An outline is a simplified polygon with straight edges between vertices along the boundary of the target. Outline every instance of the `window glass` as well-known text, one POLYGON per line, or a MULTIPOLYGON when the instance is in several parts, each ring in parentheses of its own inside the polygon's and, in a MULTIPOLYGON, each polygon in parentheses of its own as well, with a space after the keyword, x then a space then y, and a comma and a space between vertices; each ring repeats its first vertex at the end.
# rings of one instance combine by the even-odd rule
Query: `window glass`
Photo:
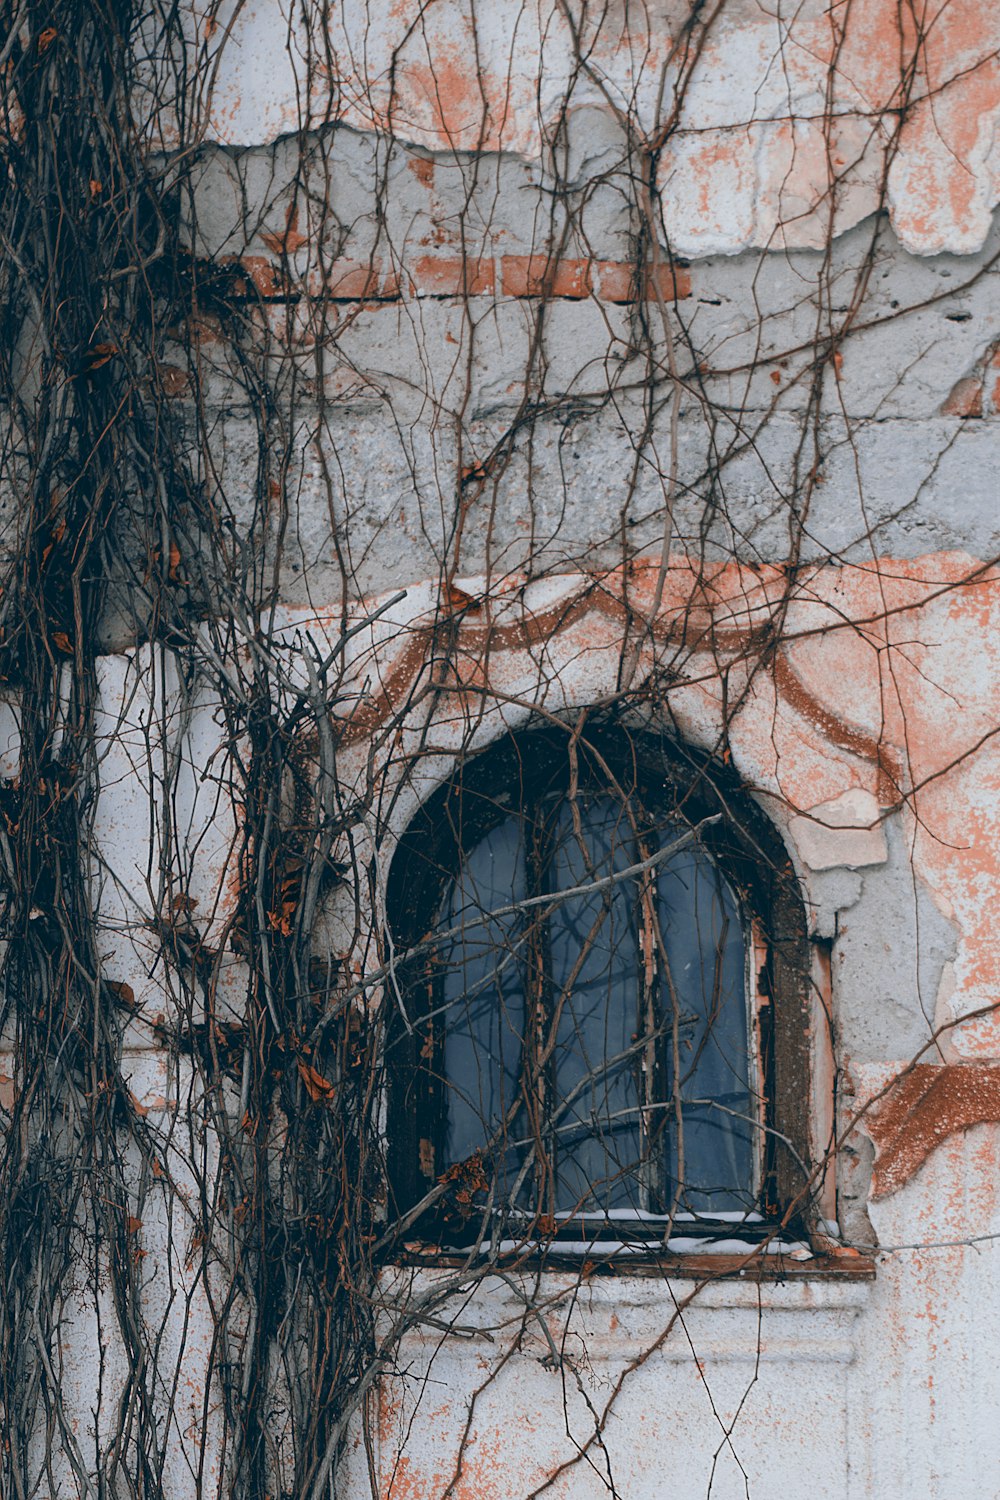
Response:
POLYGON ((548 791, 497 823, 462 854, 456 876, 446 884, 436 921, 442 936, 434 961, 439 1044, 428 1034, 421 1056, 441 1074, 445 1169, 486 1150, 497 1202, 565 1218, 580 1214, 611 1214, 617 1219, 680 1213, 731 1214, 755 1208, 755 1138, 748 1034, 745 935, 736 899, 707 850, 692 842, 678 819, 662 820, 658 831, 638 803, 595 794, 574 799, 548 791), (657 865, 650 857, 679 841, 682 847, 657 865))
POLYGON ((753 1097, 750 1089, 745 936, 734 896, 706 851, 689 846, 663 864, 658 879, 659 928, 665 952, 663 981, 667 994, 667 1096, 673 1102, 675 1071, 679 1066, 680 1121, 675 1108, 667 1136, 665 1198, 683 1210, 706 1213, 731 1212, 753 1208, 753 1097))
MULTIPOLYGON (((639 1084, 638 937, 635 921, 636 882, 623 880, 607 888, 562 897, 548 920, 550 1013, 554 1036, 551 1107, 547 1112, 553 1135, 554 1208, 558 1213, 587 1208, 641 1208, 639 1172, 642 1157, 639 1084)), ((577 808, 580 827, 575 829, 572 808, 563 800, 555 821, 553 846, 548 863, 548 888, 556 894, 594 883, 636 864, 636 851, 620 807, 607 798, 577 808)))
POLYGON ((518 914, 490 915, 523 900, 526 894, 524 847, 520 820, 511 817, 492 830, 468 853, 447 897, 440 926, 452 935, 440 946, 439 959, 443 973, 441 998, 445 1013, 443 1067, 446 1090, 446 1165, 465 1160, 499 1134, 518 1096, 523 1047, 525 1001, 522 944, 524 918, 518 914))

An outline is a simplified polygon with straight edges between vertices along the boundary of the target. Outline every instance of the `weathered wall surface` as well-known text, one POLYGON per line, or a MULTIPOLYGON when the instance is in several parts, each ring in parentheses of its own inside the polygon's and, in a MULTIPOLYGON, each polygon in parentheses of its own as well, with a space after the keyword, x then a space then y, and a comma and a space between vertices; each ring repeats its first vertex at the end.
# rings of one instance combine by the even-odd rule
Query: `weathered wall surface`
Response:
MULTIPOLYGON (((281 371, 286 390, 303 396, 314 379, 315 304, 288 303, 305 285, 328 309, 337 335, 324 360, 324 435, 318 451, 307 409, 289 434, 293 530, 285 540, 284 598, 325 601, 342 586, 333 525, 347 538, 352 584, 367 592, 446 569, 494 574, 610 564, 659 544, 667 487, 680 550, 755 560, 845 558, 958 549, 989 559, 998 548, 992 465, 1000 368, 994 364, 995 236, 975 255, 918 257, 902 249, 884 217, 870 220, 834 241, 829 257, 810 250, 661 263, 653 280, 667 293, 666 319, 646 287, 649 349, 636 346, 629 245, 639 226, 627 211, 620 143, 597 149, 576 190, 586 231, 579 241, 546 214, 553 180, 506 157, 444 160, 340 128, 316 142, 309 175, 299 172, 297 146, 208 155, 196 242, 204 255, 239 253, 239 206, 258 180, 292 179, 242 256, 280 331, 294 340, 303 363, 281 371), (308 237, 308 189, 328 181, 338 233, 329 244, 308 237), (456 548, 453 498, 456 473, 462 476, 462 531, 456 548), (671 395, 667 339, 674 342, 681 395, 671 395), (650 364, 658 374, 652 406, 643 380, 650 364), (380 541, 387 532, 406 538, 406 551, 380 541), (337 449, 336 467, 324 462, 322 444, 337 449), (522 500, 527 488, 536 493, 529 517, 522 500)), ((254 459, 254 425, 228 413, 226 454, 234 475, 254 459)), ((593 126, 599 147, 607 119, 590 110, 573 128, 593 126)), ((211 334, 203 343, 204 381, 213 389, 211 334)))
POLYGON ((255 0, 233 10, 231 34, 216 26, 204 42, 219 57, 208 132, 222 143, 241 146, 336 122, 394 137, 431 151, 502 152, 538 160, 562 128, 567 113, 594 107, 614 121, 628 116, 651 145, 661 135, 656 177, 657 198, 675 254, 697 256, 749 248, 817 247, 882 206, 885 182, 894 225, 905 247, 919 253, 977 251, 984 242, 998 193, 996 15, 988 0, 964 0, 920 14, 870 0, 837 11, 809 2, 787 16, 748 0, 693 11, 678 0, 657 0, 639 7, 622 0, 599 8, 499 0, 484 16, 465 4, 416 9, 387 0, 366 4, 351 1, 294 12, 255 0), (325 67, 308 69, 309 57, 324 57, 325 67))
MULTIPOLYGON (((921 1484, 944 1496, 966 1481, 993 1439, 996 1193, 1000 964, 991 904, 996 842, 995 763, 978 745, 997 725, 994 612, 1000 605, 1000 578, 961 553, 887 564, 806 569, 788 623, 782 673, 761 678, 728 728, 732 759, 782 831, 799 870, 813 930, 832 941, 832 1015, 839 1104, 836 1214, 847 1246, 881 1246, 874 1283, 788 1260, 776 1282, 683 1279, 542 1277, 543 1309, 512 1352, 504 1338, 538 1288, 530 1272, 462 1295, 452 1307, 457 1323, 482 1330, 442 1341, 440 1305, 429 1329, 407 1335, 379 1397, 375 1461, 381 1493, 407 1496, 458 1494, 529 1494, 592 1438, 594 1411, 612 1403, 600 1450, 559 1478, 555 1492, 604 1494, 609 1469, 621 1494, 652 1495, 664 1479, 692 1485, 714 1474, 712 1494, 774 1496, 808 1483, 822 1495, 885 1496, 921 1484), (854 1129, 853 1117, 886 1090, 884 1101, 854 1129), (921 787, 917 818, 904 790, 921 787)), ((695 642, 669 700, 673 724, 690 744, 713 746, 722 723, 720 659, 731 667, 730 689, 746 670, 747 647, 783 594, 783 570, 721 565, 707 574, 684 563, 673 568, 657 614, 647 613, 657 568, 505 583, 461 627, 458 677, 435 718, 436 777, 467 738, 469 704, 462 687, 489 684, 499 702, 476 730, 476 743, 527 718, 532 700, 551 711, 586 706, 615 689, 627 597, 646 621, 638 672, 677 652, 679 619, 695 642)), ((161 1124, 181 1167, 185 1125, 202 1107, 191 1071, 155 1051, 155 1035, 171 1005, 170 960, 148 933, 158 906, 145 876, 157 828, 139 841, 158 793, 134 767, 157 763, 162 734, 182 763, 176 797, 203 942, 234 922, 234 827, 219 774, 221 733, 208 702, 182 713, 169 660, 155 668, 163 693, 152 707, 136 688, 154 676, 147 652, 108 664, 108 701, 130 700, 131 738, 114 721, 100 821, 110 974, 137 989, 128 1063, 135 1100, 161 1124)), ((409 690, 435 626, 438 587, 419 584, 359 638, 353 676, 361 701, 344 692, 343 759, 363 774, 369 740, 409 690)), ((339 616, 299 607, 286 610, 282 627, 293 650, 335 638, 339 616)), ((200 1292, 181 1364, 197 1394, 212 1322, 200 1292)), ((175 1257, 182 1285, 190 1230, 146 1222, 146 1253, 175 1257)), ((218 981, 217 1014, 239 1017, 244 967, 233 954, 218 981)), ((403 1272, 385 1285, 387 1323, 424 1288, 403 1272)), ((353 1485, 366 1494, 370 1477, 359 1445, 353 1485)), ((485 580, 463 576, 462 593, 485 601, 485 580)), ((197 1416, 186 1436, 193 1460, 203 1428, 197 1416)))
MULTIPOLYGON (((261 499, 258 428, 207 297, 170 354, 178 412, 209 410, 216 445, 203 477, 231 506, 234 535, 265 537, 290 706, 312 642, 321 658, 356 621, 333 712, 345 784, 358 787, 389 755, 379 732, 413 698, 398 736, 431 746, 424 788, 446 776, 457 753, 531 717, 613 699, 623 680, 648 685, 643 712, 699 747, 725 753, 784 837, 830 977, 814 1019, 830 1040, 836 1109, 824 1211, 838 1226, 829 1258, 806 1249, 776 1277, 574 1276, 520 1272, 454 1304, 463 1335, 443 1338, 439 1320, 407 1333, 356 1431, 345 1491, 396 1500, 699 1492, 715 1497, 1000 1495, 997 1254, 1000 1129, 1000 941, 996 916, 1000 822, 1000 333, 997 262, 1000 251, 1000 13, 990 0, 953 0, 928 17, 875 0, 842 8, 709 5, 693 44, 685 6, 453 5, 285 6, 254 0, 199 39, 219 63, 184 231, 199 259, 236 277, 272 374, 281 434, 271 455, 289 510, 261 499), (413 695, 447 632, 450 664, 431 709, 413 695), (849 1274, 859 1251, 875 1258, 874 1280, 849 1274), (541 1306, 521 1332, 527 1283, 541 1306)), ((210 692, 190 683, 169 644, 138 640, 142 580, 122 583, 107 621, 96 887, 111 979, 131 990, 127 1051, 135 1097, 185 1162, 185 1124, 202 1110, 195 1080, 162 1043, 175 997, 157 873, 168 828, 204 947, 221 952, 215 1015, 238 1024, 247 984, 236 928, 242 804, 237 745, 210 692)), ((168 1350, 192 1395, 167 1491, 208 1494, 226 1460, 194 1458, 217 1413, 204 1386, 213 1321, 207 1284, 168 1350)), ((168 1218, 145 1226, 145 1253, 184 1284, 193 1229, 168 1218)), ((353 849, 390 851, 414 805, 415 792, 349 829, 353 849)), ((376 942, 326 913, 330 953, 356 975, 377 964, 376 942)), ((396 1271, 381 1286, 385 1325, 439 1273, 396 1271)), ((94 1426, 91 1362, 67 1353, 81 1445, 94 1426)), ((100 1401, 115 1403, 114 1349, 109 1347, 100 1401)))

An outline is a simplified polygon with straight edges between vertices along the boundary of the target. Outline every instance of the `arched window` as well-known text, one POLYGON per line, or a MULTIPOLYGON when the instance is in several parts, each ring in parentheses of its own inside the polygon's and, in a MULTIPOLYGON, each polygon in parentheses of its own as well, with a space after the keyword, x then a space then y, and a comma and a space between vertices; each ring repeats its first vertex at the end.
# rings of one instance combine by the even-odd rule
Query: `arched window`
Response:
POLYGON ((513 736, 467 763, 425 806, 400 843, 389 882, 390 917, 401 952, 399 1017, 389 1033, 390 1174, 399 1210, 409 1210, 440 1184, 428 1223, 436 1240, 457 1244, 474 1238, 484 1214, 508 1236, 520 1232, 654 1241, 685 1223, 755 1234, 778 1214, 799 1149, 782 1124, 774 1093, 777 1078, 803 1046, 775 1048, 775 969, 797 976, 794 1005, 804 1044, 804 935, 795 898, 778 901, 786 933, 775 931, 775 888, 791 874, 786 859, 758 813, 703 760, 611 730, 580 737, 552 729, 513 736))

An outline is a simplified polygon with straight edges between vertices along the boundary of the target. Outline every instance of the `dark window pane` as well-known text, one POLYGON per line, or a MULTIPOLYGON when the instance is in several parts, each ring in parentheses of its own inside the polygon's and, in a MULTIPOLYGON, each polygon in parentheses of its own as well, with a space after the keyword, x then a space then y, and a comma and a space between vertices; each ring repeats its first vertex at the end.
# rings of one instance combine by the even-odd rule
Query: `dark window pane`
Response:
MULTIPOLYGON (((640 879, 622 879, 599 891, 579 890, 638 863, 641 851, 626 810, 613 797, 581 796, 576 811, 567 799, 546 797, 503 821, 468 851, 439 911, 438 931, 458 929, 437 948, 440 1044, 434 1053, 444 1074, 441 1119, 445 1167, 465 1160, 499 1134, 487 1169, 496 1180, 496 1206, 509 1202, 522 1167, 525 1179, 517 1196, 523 1208, 624 1215, 656 1209, 730 1214, 753 1209, 757 1147, 749 1060, 744 931, 735 897, 706 850, 689 846, 671 857, 651 878, 664 950, 646 988, 639 938, 642 914, 640 879), (543 894, 554 899, 548 912, 496 914, 497 910, 543 894), (672 1099, 675 1069, 682 1102, 680 1125, 672 1099)), ((660 836, 667 845, 684 830, 669 824, 660 836)))
MULTIPOLYGON (((556 1209, 640 1209, 641 1133, 639 1079, 640 1058, 635 1055, 638 994, 638 951, 635 918, 636 886, 632 879, 598 892, 571 896, 559 903, 549 920, 551 1003, 555 1017, 554 1098, 549 1120, 555 1125, 556 1209)), ((602 878, 636 863, 634 840, 620 806, 607 797, 581 806, 581 833, 574 831, 571 806, 564 802, 556 818, 555 845, 549 864, 549 889, 561 892, 602 878)))
MULTIPOLYGON (((488 834, 467 854, 441 914, 440 929, 459 928, 458 934, 442 943, 438 956, 443 969, 442 1000, 444 1007, 444 1068, 446 1083, 446 1128, 445 1151, 447 1165, 463 1161, 487 1143, 500 1127, 518 1093, 524 1030, 524 952, 517 944, 525 924, 518 914, 495 918, 487 915, 525 898, 525 861, 520 819, 511 816, 488 834)), ((505 1155, 502 1144, 496 1156, 498 1164, 505 1155)))
POLYGON ((667 1018, 668 1100, 673 1090, 673 1002, 677 1006, 682 1124, 680 1131, 670 1110, 666 1203, 670 1207, 680 1184, 679 1209, 705 1213, 731 1212, 753 1208, 753 1102, 749 1080, 745 939, 735 898, 706 851, 688 846, 664 864, 658 879, 659 919, 670 972, 664 979, 667 1018))

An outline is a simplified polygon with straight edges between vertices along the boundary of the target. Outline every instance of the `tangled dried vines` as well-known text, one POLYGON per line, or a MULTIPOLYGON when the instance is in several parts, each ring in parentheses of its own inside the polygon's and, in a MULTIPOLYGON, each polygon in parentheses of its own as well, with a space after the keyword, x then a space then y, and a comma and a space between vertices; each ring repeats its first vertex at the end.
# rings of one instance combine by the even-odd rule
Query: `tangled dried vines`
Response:
MULTIPOLYGON (((393 59, 380 136, 345 129, 333 93, 317 119, 310 87, 345 63, 306 49, 301 128, 265 152, 226 150, 207 141, 208 102, 233 17, 214 5, 192 22, 178 7, 127 0, 4 0, 2 263, 5 569, 0 608, 0 662, 17 769, 0 784, 5 1037, 14 1079, 0 1186, 3 1491, 12 1495, 216 1493, 251 1497, 335 1494, 346 1440, 410 1328, 452 1329, 456 1296, 508 1269, 481 1154, 438 1173, 422 1202, 399 1204, 386 1188, 385 1043, 408 1035, 405 964, 387 920, 387 854, 418 798, 503 718, 555 725, 573 755, 597 753, 607 721, 669 733, 670 689, 713 676, 723 685, 714 761, 729 761, 729 728, 761 682, 781 672, 786 616, 816 545, 809 528, 830 445, 823 414, 850 333, 866 323, 883 219, 848 277, 834 257, 835 172, 810 328, 773 346, 762 309, 758 346, 710 369, 679 291, 687 272, 661 229, 658 166, 723 3, 695 6, 676 28, 651 126, 594 62, 605 17, 566 3, 573 76, 547 135, 530 254, 505 261, 526 358, 515 400, 487 390, 503 154, 484 92, 479 127, 448 156, 462 271, 441 293, 410 299, 406 277, 429 277, 388 211, 402 173, 427 183, 434 153, 404 147, 393 59), (737 554, 759 571, 722 477, 740 455, 758 453, 789 381, 799 390, 792 462, 772 505, 783 540, 759 625, 704 623, 697 591, 737 554), (546 649, 587 615, 614 625, 616 671, 584 713, 573 712, 546 649), (586 428, 611 412, 624 430, 606 533, 566 539, 563 519, 586 482, 586 428), (421 1211, 440 1199, 477 1243, 426 1278, 379 1279, 413 1241, 421 1211), (576 596, 511 625, 489 592, 522 562, 526 581, 588 567, 576 596), (409 469, 405 504, 374 519, 354 488, 372 461, 371 410, 409 469), (614 359, 581 360, 582 378, 562 378, 557 320, 568 301, 614 323, 614 359), (374 306, 412 307, 415 357, 359 359, 374 306), (596 90, 617 133, 585 175, 571 93, 581 78, 596 90), (429 609, 397 620, 408 567, 400 545, 435 559, 429 609), (512 686, 490 664, 533 630, 535 678, 512 686), (610 197, 630 250, 616 263, 589 238, 610 197), (445 303, 449 378, 416 362, 445 303), (82 1404, 69 1332, 94 1348, 97 1385, 82 1404), (703 459, 692 468, 682 450, 685 409, 700 413, 703 459), (359 173, 370 202, 360 234, 341 178, 359 173), (389 671, 377 650, 387 620, 405 645, 389 671), (308 487, 328 534, 301 527, 308 487), (773 400, 743 401, 757 378, 774 381, 773 400), (351 401, 361 414, 353 431, 336 416, 351 401), (678 560, 691 559, 689 585, 676 592, 678 560), (307 626, 315 576, 321 623, 307 626)), ((512 1261, 531 1268, 555 1245, 558 1226, 539 1198, 512 1261)), ((918 70, 914 45, 889 112, 879 201, 918 70)), ((776 1233, 801 1221, 824 1167, 806 1167, 776 1233)), ((908 797, 906 767, 878 759, 886 806, 908 797)), ((548 1295, 531 1269, 521 1319, 533 1326, 548 1295)), ((626 1370, 574 1461, 593 1458, 626 1370)), ((628 879, 651 862, 640 827, 628 879)), ((599 859, 577 883, 604 879, 599 859)), ((419 8, 408 42, 435 7, 419 8)))

